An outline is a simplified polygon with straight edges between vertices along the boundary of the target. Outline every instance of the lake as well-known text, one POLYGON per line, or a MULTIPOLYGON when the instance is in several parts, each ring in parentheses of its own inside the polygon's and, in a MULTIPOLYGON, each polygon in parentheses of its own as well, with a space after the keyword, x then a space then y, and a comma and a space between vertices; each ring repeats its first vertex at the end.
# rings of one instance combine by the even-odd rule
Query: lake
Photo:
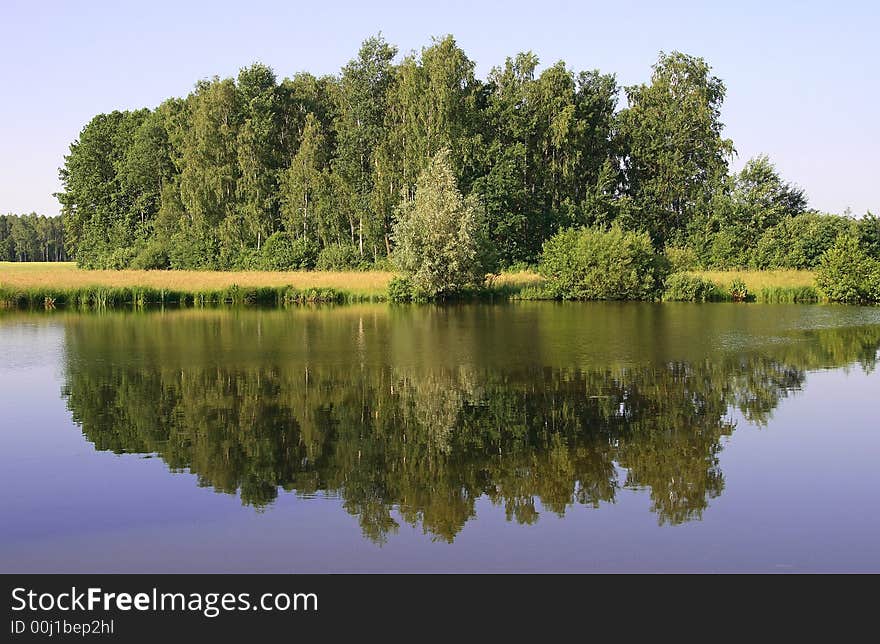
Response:
POLYGON ((812 305, 591 303, 532 303, 447 306, 358 305, 280 310, 208 309, 97 313, 4 311, 0 317, 0 496, 2 500, 0 572, 753 571, 880 571, 880 425, 878 421, 880 308, 812 305))

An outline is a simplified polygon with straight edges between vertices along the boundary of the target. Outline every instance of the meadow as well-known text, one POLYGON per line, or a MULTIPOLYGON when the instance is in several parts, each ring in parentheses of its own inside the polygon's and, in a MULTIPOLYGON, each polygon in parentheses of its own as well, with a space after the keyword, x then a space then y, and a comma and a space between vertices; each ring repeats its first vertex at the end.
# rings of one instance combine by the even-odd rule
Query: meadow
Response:
MULTIPOLYGON (((309 271, 281 272, 270 271, 84 270, 69 262, 0 262, 0 302, 13 306, 48 307, 60 304, 94 307, 175 303, 182 304, 242 303, 247 304, 278 304, 312 302, 366 302, 387 300, 387 286, 394 274, 386 271, 359 271, 343 272, 309 271)), ((770 271, 697 271, 689 273, 717 284, 720 299, 730 299, 730 287, 735 280, 744 283, 753 300, 764 302, 809 302, 822 300, 814 285, 814 273, 795 269, 770 271)), ((490 276, 486 283, 487 292, 516 299, 546 299, 542 294, 543 278, 534 271, 523 270, 490 276)))

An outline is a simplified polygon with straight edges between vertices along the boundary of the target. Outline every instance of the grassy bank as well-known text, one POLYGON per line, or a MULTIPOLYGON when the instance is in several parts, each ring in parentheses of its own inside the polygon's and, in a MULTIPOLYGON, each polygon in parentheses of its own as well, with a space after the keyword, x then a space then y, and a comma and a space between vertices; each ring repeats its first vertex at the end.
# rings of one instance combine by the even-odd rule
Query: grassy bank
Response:
MULTIPOLYGON (((138 307, 161 304, 200 306, 216 304, 241 304, 278 305, 332 302, 342 303, 387 301, 387 286, 393 275, 389 272, 322 272, 318 271, 276 272, 143 271, 131 270, 114 271, 82 270, 72 263, 20 263, 0 262, 0 303, 10 306, 34 308, 65 306, 92 308, 138 307)), ((739 281, 747 290, 749 300, 763 302, 815 302, 823 299, 814 285, 814 274, 808 271, 702 271, 687 274, 713 284, 711 300, 726 301, 738 299, 731 285, 739 281)), ((505 299, 548 299, 541 276, 532 271, 501 273, 488 279, 485 289, 468 294, 474 297, 482 296, 505 299)))
POLYGON ((138 307, 159 304, 199 305, 222 304, 247 304, 278 305, 317 302, 358 302, 385 300, 387 284, 393 274, 382 272, 214 272, 203 271, 91 271, 79 269, 72 263, 17 263, 1 262, 0 267, 0 301, 8 306, 29 307, 75 306, 81 308, 111 308, 125 306, 138 307))
POLYGON ((815 285, 815 275, 812 271, 800 270, 779 270, 757 271, 735 270, 731 271, 695 271, 687 274, 710 282, 716 286, 717 300, 730 301, 738 299, 732 287, 737 282, 745 287, 748 300, 767 303, 811 303, 825 301, 824 297, 815 285))
MULTIPOLYGON (((25 308, 50 308, 54 306, 71 306, 79 308, 114 308, 128 306, 137 307, 166 304, 200 306, 216 304, 275 305, 310 303, 342 303, 387 301, 387 286, 393 275, 389 272, 330 272, 312 271, 282 272, 262 271, 228 272, 191 271, 81 270, 73 263, 28 263, 0 262, 0 304, 25 308)), ((528 285, 539 284, 542 279, 535 273, 518 272, 499 275, 489 281, 485 289, 469 294, 475 297, 486 295, 506 298, 511 297, 528 285)))

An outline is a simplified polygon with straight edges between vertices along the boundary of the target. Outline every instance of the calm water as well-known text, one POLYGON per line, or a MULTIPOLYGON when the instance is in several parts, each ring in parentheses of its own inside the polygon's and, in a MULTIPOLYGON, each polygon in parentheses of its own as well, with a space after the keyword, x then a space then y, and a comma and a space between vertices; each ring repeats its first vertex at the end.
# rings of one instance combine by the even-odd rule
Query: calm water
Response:
POLYGON ((10 313, 0 315, 0 571, 871 571, 880 572, 880 427, 878 420, 880 309, 830 306, 528 303, 453 307, 358 306, 280 311, 194 310, 132 314, 10 313))

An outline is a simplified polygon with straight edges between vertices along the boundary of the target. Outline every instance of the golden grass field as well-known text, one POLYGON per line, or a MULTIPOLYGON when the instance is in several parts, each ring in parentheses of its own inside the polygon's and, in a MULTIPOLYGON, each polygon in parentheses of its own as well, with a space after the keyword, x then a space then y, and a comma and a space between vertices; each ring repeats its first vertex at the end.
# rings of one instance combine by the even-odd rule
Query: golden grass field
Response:
MULTIPOLYGON (((146 287, 190 292, 221 289, 234 285, 241 287, 266 287, 291 286, 300 289, 316 287, 329 287, 359 295, 383 295, 394 273, 377 271, 343 272, 299 271, 295 272, 249 271, 236 272, 159 270, 151 271, 129 270, 86 270, 77 268, 73 262, 0 262, 0 287, 29 288, 79 288, 93 286, 118 287, 146 287)), ((523 286, 541 282, 542 278, 535 273, 523 271, 498 275, 490 281, 495 285, 523 286)))
POLYGON ((24 288, 36 287, 67 288, 78 288, 92 286, 121 287, 147 287, 177 291, 193 291, 221 289, 234 285, 242 287, 292 286, 299 289, 315 287, 330 287, 354 293, 367 295, 384 293, 393 274, 389 272, 336 272, 302 271, 295 272, 243 271, 236 272, 160 270, 154 271, 124 270, 85 270, 77 268, 75 263, 9 262, 0 262, 0 286, 24 288))
MULTIPOLYGON (((77 268, 74 263, 12 262, 0 262, 0 287, 73 289, 93 286, 114 287, 146 287, 188 292, 223 289, 235 285, 242 287, 271 287, 290 286, 300 289, 328 287, 360 296, 383 296, 394 273, 377 271, 345 272, 300 271, 294 272, 252 271, 225 272, 215 271, 191 271, 85 270, 77 268)), ((742 280, 750 292, 756 293, 765 288, 779 288, 815 286, 814 274, 810 271, 788 270, 758 271, 738 271, 696 271, 692 273, 726 288, 736 279, 742 280)), ((535 272, 522 271, 491 276, 487 284, 497 287, 522 287, 536 285, 544 280, 535 272)))
POLYGON ((815 275, 812 271, 802 270, 774 270, 760 271, 735 270, 731 271, 693 271, 691 274, 707 279, 722 287, 729 287, 732 281, 736 279, 742 280, 750 292, 757 292, 764 288, 782 287, 780 288, 815 286, 815 275))

